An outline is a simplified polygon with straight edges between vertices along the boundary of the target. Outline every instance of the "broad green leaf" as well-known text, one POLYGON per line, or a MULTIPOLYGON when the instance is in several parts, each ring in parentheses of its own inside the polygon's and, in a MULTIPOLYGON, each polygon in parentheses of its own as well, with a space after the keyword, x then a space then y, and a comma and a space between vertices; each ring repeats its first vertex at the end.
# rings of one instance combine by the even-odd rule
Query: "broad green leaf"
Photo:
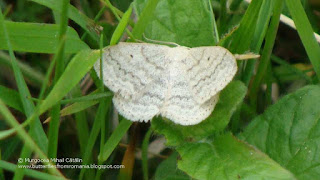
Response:
POLYGON ((178 167, 194 178, 204 180, 209 179, 207 180, 217 179, 221 180, 236 179, 252 179, 256 180, 271 179, 282 179, 280 180, 289 179, 295 179, 292 174, 267 156, 256 149, 237 139, 230 134, 226 134, 216 138, 212 141, 188 143, 176 149, 180 153, 182 160, 178 162, 178 167))
MULTIPOLYGON (((211 8, 208 0, 188 0, 180 1, 164 0, 160 0, 154 12, 153 18, 146 28, 144 32, 146 37, 153 40, 157 40, 169 42, 174 42, 180 45, 191 47, 215 45, 218 42, 215 42, 213 23, 214 25, 214 18, 212 13, 210 9, 211 8)), ((136 7, 139 14, 145 5, 146 0, 136 0, 136 7)))
MULTIPOLYGON (((75 22, 81 27, 97 42, 99 42, 98 32, 101 27, 96 24, 93 20, 89 18, 78 10, 78 9, 71 5, 69 5, 68 10, 69 8, 68 14, 69 18, 75 22)), ((43 5, 59 13, 61 13, 61 5, 63 1, 61 0, 30 0, 32 1, 39 4, 43 5)))
POLYGON ((269 108, 260 116, 259 116, 252 121, 241 136, 246 141, 260 149, 281 165, 289 170, 296 175, 298 179, 318 179, 320 176, 320 120, 320 86, 308 86, 284 97, 275 104, 269 108))
POLYGON ((12 89, 10 89, 0 85, 0 98, 6 105, 15 109, 21 112, 25 111, 23 109, 23 108, 20 97, 18 92, 12 89))
POLYGON ((163 120, 160 118, 154 118, 151 123, 153 128, 158 132, 165 135, 167 140, 167 145, 177 145, 184 142, 192 140, 199 140, 211 135, 216 132, 221 131, 226 127, 229 122, 232 115, 236 109, 239 104, 241 104, 246 93, 246 87, 242 82, 238 81, 233 81, 221 92, 220 96, 219 101, 211 115, 205 120, 199 124, 191 126, 184 126, 175 124, 169 120, 163 120))
MULTIPOLYGON (((6 24, 8 34, 14 51, 32 52, 37 53, 55 53, 59 45, 58 43, 59 41, 58 37, 59 29, 59 25, 49 24, 31 23, 15 22, 5 21, 5 26, 6 24)), ((82 41, 80 39, 76 32, 72 28, 68 27, 66 36, 67 36, 66 40, 66 44, 65 53, 75 53, 81 50, 88 49, 90 48, 82 41)), ((7 44, 2 29, 0 29, 0 49, 8 50, 7 44)))
POLYGON ((50 93, 47 97, 42 103, 40 107, 40 113, 44 112, 50 108, 63 98, 84 76, 92 67, 99 57, 99 50, 84 50, 80 52, 71 60, 71 61, 68 65, 60 78, 53 88, 50 93))
POLYGON ((172 179, 179 180, 190 180, 190 177, 183 172, 177 168, 177 162, 178 152, 177 154, 176 152, 171 155, 165 160, 160 163, 155 173, 155 180, 174 180, 172 179))
POLYGON ((320 59, 319 61, 320 53, 320 48, 318 43, 315 38, 314 33, 314 32, 306 14, 300 1, 301 0, 286 0, 286 4, 294 21, 296 27, 302 42, 304 46, 309 58, 311 62, 314 67, 314 69, 317 74, 318 79, 320 80, 320 59))

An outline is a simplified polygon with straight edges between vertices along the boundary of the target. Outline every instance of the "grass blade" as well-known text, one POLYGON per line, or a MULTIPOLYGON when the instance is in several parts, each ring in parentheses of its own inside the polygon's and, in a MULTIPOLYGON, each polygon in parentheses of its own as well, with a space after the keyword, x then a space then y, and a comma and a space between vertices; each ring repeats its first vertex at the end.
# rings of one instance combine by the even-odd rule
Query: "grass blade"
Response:
POLYGON ((234 32, 233 37, 232 43, 230 49, 231 53, 243 53, 249 49, 251 42, 252 39, 254 35, 257 19, 256 17, 259 15, 259 11, 263 0, 254 0, 249 6, 244 16, 241 21, 239 28, 234 32))
POLYGON ((79 112, 98 103, 100 101, 87 101, 83 102, 78 102, 66 107, 59 112, 61 112, 61 116, 65 116, 73 114, 77 112, 79 112))
MULTIPOLYGON (((109 108, 111 104, 111 98, 108 98, 107 100, 100 102, 99 109, 98 107, 97 115, 94 121, 94 122, 88 141, 85 152, 83 158, 83 164, 88 164, 90 161, 90 157, 92 154, 91 152, 99 134, 101 126, 101 121, 105 120, 106 113, 109 108)), ((87 169, 81 169, 79 180, 80 178, 80 180, 84 178, 84 174, 86 170, 87 169)))
POLYGON ((66 68, 64 72, 47 97, 41 104, 40 110, 39 113, 43 113, 54 105, 64 97, 82 78, 91 68, 98 59, 99 57, 99 50, 85 50, 80 52, 71 60, 71 61, 66 68))
MULTIPOLYGON (((41 87, 41 85, 44 80, 44 74, 36 69, 18 59, 17 58, 17 62, 19 67, 20 68, 23 75, 27 80, 28 84, 29 84, 35 87, 41 87)), ((0 63, 1 67, 3 65, 8 67, 11 68, 10 56, 9 55, 5 53, 0 51, 0 63)))
POLYGON ((148 152, 149 140, 151 136, 153 131, 152 130, 150 127, 146 134, 143 141, 142 148, 142 164, 143 174, 144 180, 148 180, 149 179, 148 170, 148 152))
MULTIPOLYGON (((3 102, 0 99, 0 112, 6 120, 8 124, 13 127, 17 127, 18 129, 17 132, 20 137, 24 142, 26 146, 32 150, 42 159, 48 159, 48 158, 45 154, 33 140, 26 131, 22 128, 18 128, 19 127, 19 123, 18 122, 13 116, 3 102)), ((52 173, 60 176, 63 177, 63 175, 55 168, 48 168, 48 171, 52 173)), ((49 162, 46 162, 45 160, 44 164, 49 165, 53 165, 49 162)))
POLYGON ((153 16, 153 13, 159 1, 160 0, 149 0, 143 10, 135 26, 132 31, 132 33, 136 39, 138 39, 142 40, 143 34, 148 23, 152 20, 153 16))
POLYGON ((98 158, 100 162, 102 162, 106 161, 116 147, 120 141, 121 139, 130 127, 133 122, 125 119, 122 119, 122 120, 115 130, 114 131, 104 146, 103 151, 102 153, 101 151, 98 158))
MULTIPOLYGON (((262 5, 260 9, 259 15, 257 19, 257 23, 255 31, 253 38, 253 41, 251 45, 251 48, 253 52, 259 54, 265 37, 272 14, 273 4, 274 4, 274 0, 264 0, 262 5)), ((252 59, 253 60, 248 60, 245 64, 245 68, 241 78, 244 83, 248 86, 253 74, 256 62, 256 60, 252 59)))
POLYGON ((268 30, 266 36, 266 40, 265 44, 260 61, 258 68, 257 73, 253 81, 253 83, 250 92, 250 102, 252 106, 252 107, 256 107, 257 98, 257 94, 263 78, 267 70, 268 66, 270 62, 270 59, 277 33, 280 20, 280 17, 283 5, 283 0, 277 0, 274 5, 273 16, 268 30))
POLYGON ((320 53, 320 48, 317 42, 311 25, 305 12, 303 8, 300 0, 286 0, 286 4, 294 21, 296 27, 299 35, 301 39, 309 58, 312 64, 317 75, 318 79, 320 79, 320 59, 319 61, 320 53))
MULTIPOLYGON (((17 51, 27 52, 44 53, 56 53, 56 51, 59 46, 59 39, 57 33, 59 30, 59 26, 52 24, 29 23, 21 22, 16 22, 4 21, 7 28, 8 35, 11 43, 12 50, 17 51)), ((81 41, 78 35, 74 29, 67 27, 66 44, 66 53, 75 53, 81 50, 90 48, 82 41, 81 41)), ((0 49, 9 50, 4 34, 3 30, 0 28, 0 49)))
MULTIPOLYGON (((24 110, 25 113, 27 117, 30 117, 31 115, 34 111, 34 106, 32 102, 28 99, 26 98, 31 96, 27 86, 20 69, 18 65, 12 49, 11 42, 8 35, 4 19, 2 15, 2 12, 0 10, 0 24, 2 27, 0 28, 3 32, 8 47, 11 60, 12 66, 17 84, 19 91, 20 97, 24 110)), ((44 152, 48 151, 47 150, 47 139, 39 119, 38 119, 34 122, 36 123, 31 124, 31 131, 35 130, 34 133, 35 133, 35 137, 34 137, 37 143, 44 152)))
MULTIPOLYGON (((78 140, 79 142, 81 155, 83 155, 84 154, 86 145, 88 141, 89 134, 89 130, 87 117, 87 113, 84 111, 77 111, 75 115, 75 120, 76 120, 78 140)), ((72 93, 71 91, 72 96, 81 96, 82 94, 80 85, 78 85, 73 89, 72 93)), ((64 114, 63 109, 59 112, 61 113, 60 116, 63 116, 64 114)))
POLYGON ((290 71, 302 78, 306 80, 309 84, 312 84, 312 79, 310 77, 300 70, 291 65, 284 60, 283 60, 280 58, 274 55, 271 55, 271 59, 272 61, 277 63, 288 69, 290 71))
MULTIPOLYGON (((64 54, 65 40, 66 32, 68 24, 68 15, 67 17, 69 2, 70 4, 70 0, 63 0, 63 2, 61 5, 60 23, 59 38, 59 42, 60 46, 54 58, 56 62, 54 82, 55 85, 63 73, 65 65, 64 60, 64 54)), ((51 121, 49 125, 49 129, 48 138, 49 142, 48 147, 48 157, 53 158, 57 158, 58 138, 60 122, 60 107, 61 109, 60 103, 58 103, 52 108, 51 115, 52 120, 51 121)))
MULTIPOLYGON (((65 178, 54 176, 49 174, 34 170, 30 169, 24 169, 26 175, 33 178, 46 180, 50 179, 51 180, 64 180, 65 178)), ((1 160, 0 161, 0 168, 2 168, 6 170, 14 172, 18 167, 15 165, 11 163, 1 160)))
MULTIPOLYGON (((69 5, 68 9, 69 9, 68 13, 68 17, 75 22, 85 30, 98 44, 99 41, 98 30, 102 28, 98 25, 92 20, 85 15, 81 13, 78 9, 71 5, 69 5)), ((47 7, 55 11, 60 13, 62 12, 61 8, 62 0, 30 0, 32 1, 47 7)))
POLYGON ((120 21, 113 34, 110 41, 110 45, 114 45, 117 44, 126 28, 128 24, 130 17, 132 13, 132 6, 130 6, 128 10, 125 13, 120 21))
POLYGON ((0 85, 0 98, 6 105, 15 109, 21 112, 24 112, 20 97, 19 98, 19 93, 16 91, 5 87, 0 85))

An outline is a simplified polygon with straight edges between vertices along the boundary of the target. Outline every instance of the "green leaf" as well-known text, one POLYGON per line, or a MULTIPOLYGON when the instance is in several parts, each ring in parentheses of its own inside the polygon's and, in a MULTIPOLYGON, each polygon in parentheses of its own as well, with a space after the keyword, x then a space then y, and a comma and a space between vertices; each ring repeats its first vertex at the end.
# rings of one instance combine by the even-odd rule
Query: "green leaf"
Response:
POLYGON ((150 0, 146 2, 145 6, 142 11, 140 10, 141 13, 139 18, 132 31, 132 33, 136 39, 142 39, 143 35, 146 30, 147 25, 152 23, 153 15, 156 8, 159 2, 159 0, 150 0))
POLYGON ((282 66, 274 67, 273 70, 274 72, 280 82, 283 81, 281 82, 296 80, 302 78, 300 79, 305 79, 307 82, 311 84, 312 83, 312 79, 305 73, 301 70, 293 66, 284 60, 274 55, 271 55, 271 60, 276 63, 281 65, 282 66))
MULTIPOLYGON (((47 179, 54 180, 63 180, 66 178, 60 177, 59 177, 45 173, 35 170, 26 168, 24 171, 25 175, 36 179, 40 179, 47 180, 47 179)), ((18 167, 14 164, 1 160, 0 161, 0 168, 14 172, 18 167)))
POLYGON ((221 131, 226 127, 229 122, 232 115, 236 109, 239 104, 241 104, 244 97, 246 93, 246 87, 242 82, 238 81, 233 81, 221 92, 220 96, 219 101, 211 115, 205 120, 199 124, 191 126, 184 126, 175 124, 168 120, 163 120, 160 118, 154 118, 151 123, 153 128, 158 132, 165 135, 167 140, 167 145, 176 145, 192 140, 199 140, 211 135, 216 132, 221 131))
POLYGON ((241 22, 239 27, 233 35, 232 42, 229 50, 233 53, 243 53, 249 49, 253 39, 256 27, 256 25, 258 18, 260 8, 262 4, 263 0, 253 0, 250 4, 241 22))
POLYGON ((71 61, 68 65, 60 78, 51 91, 47 97, 43 102, 40 107, 40 113, 44 112, 50 108, 63 98, 84 76, 92 67, 94 64, 98 59, 100 55, 98 50, 84 50, 80 52, 71 60, 71 61))
POLYGON ((314 32, 306 14, 300 1, 301 0, 286 0, 286 4, 294 21, 296 27, 302 42, 304 46, 309 58, 311 62, 314 67, 314 69, 317 74, 318 79, 320 79, 320 62, 319 58, 320 56, 320 48, 318 43, 315 38, 314 33, 314 32))
MULTIPOLYGON (((59 21, 59 35, 58 33, 59 39, 59 47, 54 56, 53 60, 55 63, 55 70, 53 82, 54 84, 55 85, 61 76, 64 70, 65 66, 65 61, 64 57, 66 41, 65 41, 67 26, 68 28, 68 16, 67 16, 69 4, 70 4, 70 0, 63 0, 63 1, 60 7, 61 7, 61 11, 59 21)), ((60 123, 60 111, 61 107, 60 102, 53 106, 50 112, 51 120, 49 124, 48 135, 48 157, 53 158, 57 158, 58 144, 59 129, 60 123)))
MULTIPOLYGON (((94 148, 94 145, 100 132, 101 132, 101 121, 105 120, 107 112, 111 104, 111 98, 107 98, 106 100, 101 100, 97 111, 96 115, 90 134, 88 138, 88 141, 86 145, 84 154, 83 155, 83 160, 82 164, 88 164, 90 161, 91 156, 92 158, 92 152, 94 148)), ((81 169, 79 178, 80 180, 83 179, 86 169, 84 168, 82 169, 81 169)))
POLYGON ((177 168, 177 162, 178 152, 177 154, 176 152, 171 155, 166 160, 162 161, 160 165, 158 166, 156 171, 155 174, 155 180, 190 180, 190 177, 183 172, 177 168))
MULTIPOLYGON (((31 99, 27 99, 27 97, 31 97, 31 95, 22 73, 20 69, 16 58, 14 54, 12 46, 12 42, 9 36, 7 25, 3 15, 0 8, 0 31, 2 31, 2 36, 0 36, 4 38, 4 42, 8 48, 12 67, 15 79, 17 85, 20 98, 24 111, 25 115, 29 118, 34 112, 35 108, 33 103, 31 99)), ((31 136, 35 139, 36 143, 40 146, 41 150, 45 152, 47 151, 47 142, 48 144, 47 138, 40 121, 39 118, 34 118, 36 119, 34 122, 30 124, 30 128, 29 132, 31 136)), ((24 147, 21 154, 23 154, 25 149, 24 147)), ((29 151, 29 154, 31 154, 31 151, 29 151)), ((27 153, 26 153, 23 155, 27 155, 27 153)))
POLYGON ((253 120, 245 130, 241 137, 248 142, 267 154, 273 159, 296 175, 300 179, 317 179, 320 175, 320 110, 320 86, 308 86, 284 97, 274 105, 267 109, 264 113, 253 120))
MULTIPOLYGON (((30 150, 31 151, 35 152, 39 158, 40 159, 48 159, 48 158, 45 154, 35 142, 33 139, 25 129, 21 127, 19 123, 12 114, 2 101, 0 98, 0 113, 4 118, 9 125, 15 128, 17 128, 17 133, 19 136, 24 142, 24 143, 30 150)), ((62 177, 64 177, 57 168, 48 168, 48 171, 53 174, 58 175, 62 177)), ((53 165, 52 162, 46 161, 41 162, 46 165, 51 166, 53 165)))
POLYGON ((275 0, 264 0, 261 5, 259 14, 257 19, 256 24, 255 30, 253 36, 253 41, 251 44, 251 46, 256 53, 259 53, 259 51, 263 43, 264 38, 269 25, 273 10, 275 0))
MULTIPOLYGON (((264 0, 261 6, 259 14, 257 18, 255 30, 250 47, 251 51, 255 53, 259 54, 261 48, 264 41, 265 36, 268 29, 268 28, 272 14, 275 0, 264 0)), ((247 63, 245 63, 245 67, 244 72, 240 75, 242 76, 241 78, 244 83, 248 86, 251 79, 254 73, 255 66, 256 62, 256 60, 252 59, 247 61, 247 63)))
MULTIPOLYGON (((102 28, 96 24, 93 20, 89 18, 78 10, 78 9, 71 5, 69 5, 68 9, 69 9, 68 13, 68 17, 75 22, 81 27, 97 42, 99 42, 98 31, 98 30, 102 28)), ((61 0, 30 0, 32 1, 47 7, 59 13, 61 13, 61 5, 63 1, 61 0)))
POLYGON ((110 41, 110 45, 113 45, 117 44, 121 37, 122 37, 123 33, 125 30, 130 19, 130 17, 132 13, 132 6, 129 7, 129 8, 124 14, 121 20, 115 30, 112 36, 110 41))
MULTIPOLYGON (((40 87, 44 80, 44 74, 39 70, 22 61, 19 59, 17 59, 17 63, 22 73, 29 85, 31 85, 36 87, 40 87)), ((0 66, 5 67, 12 68, 11 64, 11 60, 9 55, 3 51, 1 52, 0 53, 0 66)))
POLYGON ((121 121, 103 147, 103 151, 101 152, 100 153, 98 158, 100 162, 106 161, 116 147, 120 141, 121 139, 130 127, 133 122, 125 119, 122 119, 121 121))
POLYGON ((93 100, 91 101, 77 102, 68 106, 64 108, 60 111, 61 115, 61 116, 65 116, 70 115, 75 113, 80 112, 100 102, 96 100, 93 100))
POLYGON ((142 160, 142 167, 144 180, 148 180, 149 179, 148 164, 148 151, 149 141, 151 136, 153 132, 151 128, 149 128, 146 134, 145 135, 145 136, 142 143, 142 154, 141 152, 142 160))
MULTIPOLYGON (((78 138, 78 143, 79 141, 81 155, 83 155, 85 151, 85 148, 88 142, 89 133, 89 129, 87 115, 86 111, 77 111, 76 113, 75 111, 75 116, 76 126, 78 138)), ((82 96, 82 93, 80 83, 73 88, 69 94, 73 97, 77 97, 82 96)), ((66 114, 62 111, 65 110, 67 107, 60 111, 60 118, 64 114, 66 114)), ((67 112, 70 113, 70 112, 71 111, 67 112)))
MULTIPOLYGON (((49 24, 31 23, 15 22, 5 21, 5 25, 6 25, 10 40, 14 51, 32 52, 39 53, 55 53, 59 45, 59 39, 58 35, 59 29, 59 25, 49 24)), ((76 32, 72 28, 68 27, 66 37, 66 44, 65 53, 75 53, 81 50, 86 49, 90 49, 83 41, 82 42, 76 32)), ((8 50, 7 44, 2 29, 0 29, 0 49, 4 50, 8 50)))
POLYGON ((103 98, 112 96, 114 94, 110 92, 98 93, 96 92, 98 91, 95 91, 85 96, 78 97, 74 98, 61 100, 61 104, 64 104, 78 102, 82 102, 86 101, 101 100, 103 98))
POLYGON ((20 97, 19 93, 16 91, 5 87, 0 85, 0 98, 6 105, 15 109, 21 112, 24 112, 20 97))
POLYGON ((256 179, 254 180, 263 179, 295 179, 291 173, 283 168, 267 156, 254 148, 238 140, 230 134, 226 134, 216 138, 212 141, 192 143, 188 143, 178 148, 177 149, 181 156, 182 160, 178 162, 178 167, 194 178, 205 180, 217 179, 221 180, 228 179, 256 179))
MULTIPOLYGON (((144 32, 147 38, 154 40, 157 40, 169 42, 174 42, 184 46, 193 47, 209 45, 214 45, 218 42, 215 42, 213 23, 214 19, 209 2, 208 0, 188 0, 180 1, 164 0, 160 0, 154 12, 153 18, 146 28, 144 32)), ((140 13, 141 9, 145 6, 145 0, 137 0, 136 3, 136 7, 140 13)))
POLYGON ((269 64, 270 64, 270 59, 275 42, 280 20, 280 18, 284 2, 284 0, 277 0, 274 4, 273 15, 268 29, 266 35, 265 39, 265 43, 257 70, 257 72, 254 79, 253 80, 252 85, 250 91, 250 103, 252 107, 256 107, 257 101, 258 91, 261 85, 262 81, 266 78, 265 76, 267 72, 269 64))

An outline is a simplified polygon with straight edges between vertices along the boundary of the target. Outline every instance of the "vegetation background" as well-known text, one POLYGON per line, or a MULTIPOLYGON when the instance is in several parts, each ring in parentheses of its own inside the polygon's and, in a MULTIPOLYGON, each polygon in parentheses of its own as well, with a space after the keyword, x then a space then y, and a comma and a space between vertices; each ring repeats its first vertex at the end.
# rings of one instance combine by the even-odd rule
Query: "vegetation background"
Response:
MULTIPOLYGON (((133 2, 129 0, 33 0, 0 0, 0 140, 0 179, 191 179, 320 179, 320 89, 319 85, 320 69, 320 48, 314 32, 319 34, 320 6, 319 0, 254 0, 250 3, 242 0, 137 0, 133 2), (150 39, 171 42, 190 47, 217 45, 224 46, 236 55, 251 52, 262 55, 259 59, 238 62, 239 70, 234 80, 221 92, 219 103, 209 118, 195 126, 180 126, 160 117, 153 119, 151 123, 133 123, 117 115, 112 105, 112 93, 102 85, 92 67, 101 54, 103 47, 125 41, 144 40, 143 35, 150 39), (41 159, 66 157, 81 158, 84 162, 75 164, 126 165, 123 169, 53 169, 22 169, 17 166, 30 164, 26 162, 17 162, 19 158, 36 158, 41 159), (297 29, 288 26, 283 20, 282 14, 294 20, 297 29)), ((53 162, 44 162, 46 166, 53 162)))

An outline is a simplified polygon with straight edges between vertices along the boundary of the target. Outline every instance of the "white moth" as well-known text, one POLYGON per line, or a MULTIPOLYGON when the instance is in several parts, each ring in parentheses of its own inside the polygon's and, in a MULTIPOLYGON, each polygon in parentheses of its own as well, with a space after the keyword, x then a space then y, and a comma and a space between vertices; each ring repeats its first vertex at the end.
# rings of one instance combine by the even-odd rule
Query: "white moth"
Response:
MULTIPOLYGON (((133 121, 150 121, 155 115, 160 115, 169 119, 178 124, 185 125, 191 125, 198 124, 209 116, 213 110, 219 98, 219 93, 233 78, 237 71, 237 67, 236 58, 227 49, 217 46, 212 46, 191 48, 180 46, 172 48, 164 45, 151 44, 147 43, 121 43, 104 49, 103 58, 103 77, 104 83, 110 90, 114 92, 113 103, 120 114, 126 118, 133 121)), ((100 73, 100 60, 95 63, 94 67, 99 77, 100 73)))

